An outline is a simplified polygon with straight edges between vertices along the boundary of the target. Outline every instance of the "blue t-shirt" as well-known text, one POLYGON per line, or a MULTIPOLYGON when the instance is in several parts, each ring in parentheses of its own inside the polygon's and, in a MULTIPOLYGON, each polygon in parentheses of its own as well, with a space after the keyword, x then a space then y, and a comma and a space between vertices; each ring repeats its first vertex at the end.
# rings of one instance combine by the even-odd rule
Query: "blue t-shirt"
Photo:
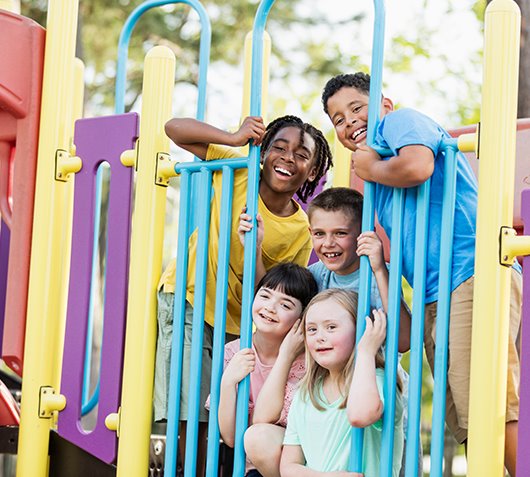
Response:
MULTIPOLYGON (((404 108, 386 115, 378 126, 375 141, 377 145, 390 149, 396 156, 400 148, 411 145, 422 145, 431 149, 434 155, 434 170, 431 181, 427 252, 426 295, 426 304, 438 301, 438 290, 441 226, 445 153, 441 149, 442 140, 451 137, 446 131, 430 118, 416 111, 404 108)), ((456 190, 454 227, 452 278, 451 291, 474 274, 477 199, 478 189, 477 182, 470 165, 462 153, 457 152, 456 190)), ((415 247, 415 233, 417 206, 415 188, 406 189, 403 225, 403 274, 409 283, 413 285, 415 247)), ((392 228, 392 202, 393 188, 380 184, 375 184, 375 207, 379 221, 390 238, 392 228)))
MULTIPOLYGON (((360 273, 359 269, 347 275, 340 275, 327 269, 321 261, 318 262, 311 265, 308 268, 312 274, 318 286, 318 292, 331 288, 338 288, 356 292, 357 294, 359 291, 359 277, 360 273)), ((376 309, 383 308, 383 306, 377 283, 373 274, 372 275, 370 297, 370 307, 376 309)))

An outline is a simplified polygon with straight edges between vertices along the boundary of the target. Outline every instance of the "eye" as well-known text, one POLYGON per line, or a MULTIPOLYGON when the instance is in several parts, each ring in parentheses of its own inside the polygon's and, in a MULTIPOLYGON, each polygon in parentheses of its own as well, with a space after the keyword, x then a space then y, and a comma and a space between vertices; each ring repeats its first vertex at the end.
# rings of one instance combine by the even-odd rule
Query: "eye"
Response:
POLYGON ((280 152, 286 151, 284 150, 286 149, 282 147, 277 145, 273 145, 272 148, 277 151, 280 152))
POLYGON ((341 231, 340 231, 336 233, 336 236, 343 237, 348 235, 347 232, 341 231))
POLYGON ((320 231, 315 231, 314 233, 313 231, 313 236, 317 237, 321 237, 324 236, 324 233, 320 231))
POLYGON ((312 326, 306 328, 306 333, 310 334, 315 332, 316 330, 316 328, 312 326))
POLYGON ((338 327, 334 324, 329 324, 328 326, 328 330, 333 330, 337 328, 338 327))
POLYGON ((344 118, 338 118, 335 122, 335 126, 337 126, 343 123, 344 122, 344 118))
POLYGON ((292 309, 292 305, 290 303, 286 302, 285 302, 281 304, 282 307, 287 310, 291 310, 292 309))
POLYGON ((308 155, 304 153, 295 153, 295 157, 300 160, 307 161, 310 159, 308 155))
POLYGON ((352 109, 353 114, 354 113, 358 113, 362 110, 363 106, 357 106, 352 109))

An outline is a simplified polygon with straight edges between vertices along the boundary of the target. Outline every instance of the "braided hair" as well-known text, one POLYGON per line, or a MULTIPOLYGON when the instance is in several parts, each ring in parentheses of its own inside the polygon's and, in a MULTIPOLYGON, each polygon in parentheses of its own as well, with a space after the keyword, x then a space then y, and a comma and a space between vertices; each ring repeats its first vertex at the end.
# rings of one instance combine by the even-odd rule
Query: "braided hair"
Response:
POLYGON ((288 115, 278 118, 269 123, 262 141, 261 147, 262 155, 265 154, 274 138, 279 131, 287 127, 294 127, 299 129, 300 133, 300 145, 304 146, 304 133, 308 133, 313 139, 315 143, 315 161, 314 166, 316 169, 316 175, 313 181, 306 181, 299 189, 296 194, 304 204, 307 200, 313 194, 321 179, 331 166, 333 165, 332 154, 327 141, 321 131, 308 123, 304 123, 298 116, 288 115))

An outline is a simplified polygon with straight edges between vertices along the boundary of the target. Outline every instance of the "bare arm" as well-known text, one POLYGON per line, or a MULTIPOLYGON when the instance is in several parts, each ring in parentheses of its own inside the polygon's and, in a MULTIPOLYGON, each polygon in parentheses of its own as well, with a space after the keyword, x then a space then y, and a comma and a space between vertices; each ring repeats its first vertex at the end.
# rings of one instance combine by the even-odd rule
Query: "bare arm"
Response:
MULTIPOLYGON (((384 260, 382 243, 378 236, 375 232, 364 232, 358 236, 358 241, 357 256, 365 255, 368 256, 372 270, 374 274, 384 310, 388 314, 389 273, 384 260)), ((410 313, 402 298, 400 308, 400 323, 399 332, 398 351, 404 353, 410 349, 410 334, 411 320, 410 313)))
POLYGON ((224 371, 221 382, 218 415, 220 433, 226 445, 234 448, 235 436, 236 404, 237 400, 237 385, 241 380, 254 370, 255 362, 255 356, 253 350, 249 349, 243 349, 234 355, 232 359, 224 371))
POLYGON ((345 471, 327 472, 322 472, 313 470, 305 466, 305 458, 301 446, 297 445, 284 445, 282 452, 280 466, 280 473, 282 477, 359 477, 363 477, 363 473, 358 473, 345 471))
POLYGON ((282 342, 277 359, 256 400, 253 416, 253 423, 275 423, 280 419, 285 399, 285 389, 292 364, 304 349, 304 342, 303 331, 300 319, 295 322, 293 326, 282 342))
POLYGON ((386 319, 383 310, 374 310, 374 321, 366 317, 366 329, 357 347, 355 363, 347 404, 347 416, 353 427, 366 427, 374 423, 381 418, 383 411, 383 404, 380 397, 376 379, 376 370, 375 357, 385 339, 386 327, 386 319))
POLYGON ((356 174, 361 178, 365 180, 382 184, 393 187, 412 187, 423 183, 431 176, 434 170, 434 155, 431 149, 422 145, 411 145, 402 147, 398 152, 397 156, 392 157, 387 160, 383 160, 371 147, 362 145, 352 155, 352 164, 356 174))
POLYGON ((207 152, 209 144, 217 144, 235 147, 243 146, 252 139, 256 145, 260 145, 265 129, 262 118, 258 117, 246 117, 240 128, 234 133, 227 132, 209 124, 192 118, 174 118, 168 121, 165 125, 165 131, 167 136, 178 146, 192 153, 196 156, 202 159, 206 159, 207 152))

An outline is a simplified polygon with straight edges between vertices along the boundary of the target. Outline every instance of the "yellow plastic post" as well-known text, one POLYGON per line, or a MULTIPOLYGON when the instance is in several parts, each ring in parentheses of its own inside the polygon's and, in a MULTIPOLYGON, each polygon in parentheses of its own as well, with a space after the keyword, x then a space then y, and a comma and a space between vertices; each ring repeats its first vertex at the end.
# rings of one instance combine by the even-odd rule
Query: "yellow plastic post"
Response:
POLYGON ((157 153, 169 151, 169 140, 164 131, 164 124, 171 116, 172 93, 175 75, 175 56, 167 47, 156 46, 146 54, 140 127, 135 199, 133 212, 126 335, 117 467, 117 477, 144 477, 148 471, 156 338, 156 291, 162 268, 162 251, 167 187, 155 184, 157 153))
POLYGON ((479 187, 473 319, 468 448, 468 477, 503 476, 505 415, 509 321, 509 302, 511 270, 499 264, 499 238, 502 225, 511 227, 513 215, 513 190, 514 184, 520 24, 520 9, 513 0, 493 0, 486 10, 485 23, 484 68, 481 121, 479 187))
POLYGON ((69 151, 73 128, 72 111, 74 76, 74 61, 78 4, 77 0, 50 0, 48 11, 39 140, 29 284, 20 429, 18 448, 17 477, 42 477, 47 475, 47 460, 50 428, 53 424, 53 417, 40 417, 39 400, 41 386, 51 386, 57 389, 60 378, 59 373, 65 322, 64 305, 64 296, 67 292, 65 272, 70 233, 68 229, 69 220, 65 217, 71 209, 72 189, 69 181, 64 182, 55 180, 55 161, 58 150, 69 151))
MULTIPOLYGON (((252 32, 248 32, 245 38, 244 47, 244 71, 243 94, 242 111, 241 120, 250 115, 250 98, 251 80, 252 58, 252 32)), ((271 51, 271 39, 269 34, 265 30, 263 37, 263 57, 262 80, 262 93, 261 116, 263 117, 265 124, 267 123, 268 103, 269 69, 269 62, 271 51)))
POLYGON ((333 187, 350 187, 351 179, 351 155, 352 153, 341 144, 335 134, 333 153, 334 160, 332 184, 333 187))

